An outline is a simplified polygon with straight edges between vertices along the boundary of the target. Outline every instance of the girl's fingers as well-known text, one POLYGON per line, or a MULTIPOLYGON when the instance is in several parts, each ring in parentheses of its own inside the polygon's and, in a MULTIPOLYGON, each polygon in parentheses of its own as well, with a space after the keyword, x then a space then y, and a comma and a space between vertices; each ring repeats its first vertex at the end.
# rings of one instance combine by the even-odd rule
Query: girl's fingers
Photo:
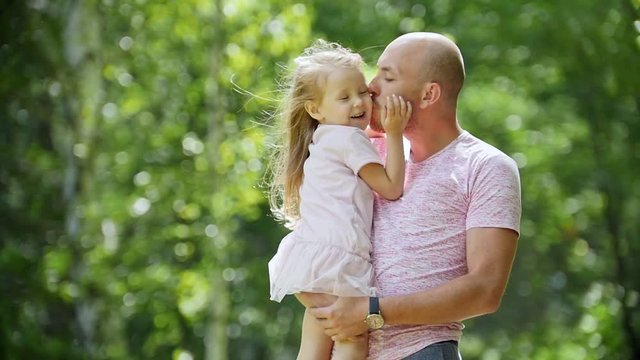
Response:
POLYGON ((396 99, 395 95, 391 95, 393 96, 389 98, 389 108, 387 109, 387 113, 388 117, 390 120, 394 118, 395 118, 397 110, 396 107, 396 99))
POLYGON ((395 118, 398 114, 399 98, 394 94, 390 96, 392 97, 388 97, 388 102, 390 106, 391 110, 389 111, 390 115, 390 116, 395 118))
POLYGON ((386 123, 390 121, 397 120, 406 120, 410 117, 412 110, 410 101, 405 101, 403 97, 393 94, 386 97, 386 104, 381 111, 381 119, 386 123))
POLYGON ((400 105, 399 109, 400 113, 399 115, 404 116, 406 113, 406 103, 401 95, 399 98, 399 105, 400 105))
POLYGON ((380 113, 380 119, 383 125, 383 128, 386 122, 388 113, 389 102, 389 98, 387 96, 386 103, 384 106, 381 106, 380 113))
POLYGON ((390 109, 388 112, 390 116, 398 116, 402 117, 406 116, 409 111, 411 105, 409 101, 405 101, 402 96, 398 96, 394 94, 387 98, 387 102, 390 109))

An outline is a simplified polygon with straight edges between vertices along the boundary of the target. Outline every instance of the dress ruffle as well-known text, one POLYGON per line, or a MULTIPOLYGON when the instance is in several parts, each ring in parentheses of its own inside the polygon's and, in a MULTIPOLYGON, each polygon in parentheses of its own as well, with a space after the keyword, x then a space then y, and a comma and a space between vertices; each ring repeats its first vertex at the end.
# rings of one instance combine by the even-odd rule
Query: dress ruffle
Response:
POLYGON ((320 242, 303 241, 291 232, 281 242, 276 254, 269 262, 270 288, 271 300, 280 302, 285 295, 305 292, 326 293, 341 296, 375 296, 375 289, 371 286, 373 282, 373 268, 368 260, 337 246, 320 242))

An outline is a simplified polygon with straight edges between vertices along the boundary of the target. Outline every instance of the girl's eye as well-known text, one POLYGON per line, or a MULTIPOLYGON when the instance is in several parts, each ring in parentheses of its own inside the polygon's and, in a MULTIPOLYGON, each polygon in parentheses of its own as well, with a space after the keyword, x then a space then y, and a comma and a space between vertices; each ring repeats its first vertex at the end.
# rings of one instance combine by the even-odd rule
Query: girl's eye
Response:
POLYGON ((361 95, 368 94, 368 90, 366 91, 361 91, 359 94, 361 95))

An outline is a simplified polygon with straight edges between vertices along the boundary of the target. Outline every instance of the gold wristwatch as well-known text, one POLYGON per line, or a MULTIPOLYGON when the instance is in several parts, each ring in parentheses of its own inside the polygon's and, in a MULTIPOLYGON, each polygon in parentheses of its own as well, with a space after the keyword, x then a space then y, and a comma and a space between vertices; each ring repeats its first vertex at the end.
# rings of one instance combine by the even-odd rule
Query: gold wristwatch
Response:
POLYGON ((379 297, 369 297, 369 313, 366 318, 365 321, 369 329, 376 330, 382 328, 384 324, 384 320, 381 314, 379 304, 379 297))

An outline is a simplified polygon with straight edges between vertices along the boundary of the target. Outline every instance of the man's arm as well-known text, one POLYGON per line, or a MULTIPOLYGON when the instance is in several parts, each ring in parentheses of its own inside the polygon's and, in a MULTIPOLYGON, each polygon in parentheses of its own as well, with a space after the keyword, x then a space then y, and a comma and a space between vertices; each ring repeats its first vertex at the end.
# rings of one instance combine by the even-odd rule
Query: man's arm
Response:
MULTIPOLYGON (((494 312, 498 309, 507 284, 516 250, 518 235, 515 231, 501 228, 474 228, 467 231, 467 257, 468 273, 462 276, 435 288, 411 294, 380 298, 380 308, 386 324, 395 325, 437 324, 454 322, 494 312)), ((344 340, 367 331, 364 320, 368 312, 368 297, 339 298, 332 306, 310 309, 311 314, 319 319, 327 334, 337 340, 344 340)))

